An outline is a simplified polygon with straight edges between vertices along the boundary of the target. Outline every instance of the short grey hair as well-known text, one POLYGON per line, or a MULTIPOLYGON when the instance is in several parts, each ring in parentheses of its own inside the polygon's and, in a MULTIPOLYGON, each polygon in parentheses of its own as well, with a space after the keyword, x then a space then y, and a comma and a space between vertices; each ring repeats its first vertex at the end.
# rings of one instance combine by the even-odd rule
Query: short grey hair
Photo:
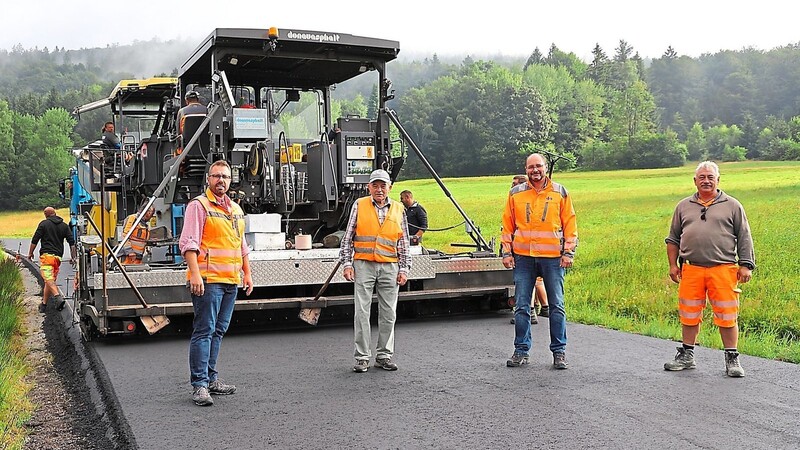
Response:
POLYGON ((704 161, 700 162, 695 170, 695 174, 704 169, 711 170, 714 174, 716 178, 719 178, 720 172, 718 165, 712 161, 704 161))

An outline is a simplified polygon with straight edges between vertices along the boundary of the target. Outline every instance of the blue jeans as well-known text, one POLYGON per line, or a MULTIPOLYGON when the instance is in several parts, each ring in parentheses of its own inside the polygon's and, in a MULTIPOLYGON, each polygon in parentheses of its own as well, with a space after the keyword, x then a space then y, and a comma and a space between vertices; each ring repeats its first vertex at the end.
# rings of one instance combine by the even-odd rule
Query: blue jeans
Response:
POLYGON ((565 352, 567 340, 566 331, 566 316, 564 306, 564 281, 565 269, 560 266, 560 257, 552 258, 533 257, 518 255, 514 255, 515 265, 514 271, 515 291, 515 353, 528 355, 532 344, 530 319, 531 313, 531 301, 536 277, 542 277, 547 295, 549 307, 550 351, 554 353, 561 353, 565 352))
POLYGON ((189 355, 190 379, 193 387, 206 386, 217 379, 216 363, 220 348, 222 339, 230 324, 238 289, 236 284, 209 283, 204 285, 204 294, 200 296, 191 295, 194 309, 193 331, 190 342, 189 355))

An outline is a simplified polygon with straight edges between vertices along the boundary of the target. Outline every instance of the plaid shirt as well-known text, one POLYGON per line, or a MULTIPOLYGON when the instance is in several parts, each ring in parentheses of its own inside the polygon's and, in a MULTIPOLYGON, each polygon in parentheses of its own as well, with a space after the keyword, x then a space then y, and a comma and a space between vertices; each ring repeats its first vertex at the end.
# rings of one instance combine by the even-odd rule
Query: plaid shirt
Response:
MULTIPOLYGON (((344 268, 353 267, 353 238, 355 235, 358 212, 358 201, 353 204, 347 227, 341 243, 341 249, 339 258, 344 268)), ((403 207, 401 227, 403 234, 402 238, 398 240, 397 245, 399 272, 407 274, 411 267, 411 259, 409 255, 409 239, 406 233, 408 226, 406 214, 403 207)), ((377 213, 380 224, 383 224, 389 209, 391 200, 387 198, 386 204, 382 207, 377 205, 373 198, 372 203, 377 213)))

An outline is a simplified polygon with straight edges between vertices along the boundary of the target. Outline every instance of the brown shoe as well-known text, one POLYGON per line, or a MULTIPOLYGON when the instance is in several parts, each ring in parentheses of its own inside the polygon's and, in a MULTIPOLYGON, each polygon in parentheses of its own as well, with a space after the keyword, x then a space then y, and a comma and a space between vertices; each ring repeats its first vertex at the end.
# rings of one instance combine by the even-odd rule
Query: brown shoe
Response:
POLYGON ((377 360, 376 358, 375 367, 383 369, 389 371, 393 371, 398 370, 398 366, 393 362, 392 362, 391 358, 382 358, 377 360))
POLYGON ((553 365, 555 369, 563 370, 568 368, 568 365, 566 361, 565 353, 554 353, 553 358, 554 356, 554 360, 553 365))

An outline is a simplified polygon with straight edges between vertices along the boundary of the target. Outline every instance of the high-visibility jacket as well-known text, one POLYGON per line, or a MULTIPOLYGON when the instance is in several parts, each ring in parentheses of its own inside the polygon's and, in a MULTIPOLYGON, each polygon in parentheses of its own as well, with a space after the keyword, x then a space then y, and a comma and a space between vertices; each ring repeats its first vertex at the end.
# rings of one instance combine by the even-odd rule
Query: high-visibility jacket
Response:
POLYGON ((401 225, 404 206, 399 202, 391 202, 383 224, 381 224, 370 196, 359 198, 355 235, 353 239, 354 259, 378 262, 398 262, 397 241, 401 239, 404 232, 401 225))
POLYGON ((563 186, 545 177, 545 184, 538 193, 529 182, 515 186, 509 193, 503 216, 503 230, 501 236, 503 254, 513 254, 537 257, 558 257, 564 254, 572 255, 578 241, 576 217, 571 198, 563 186))
MULTIPOLYGON (((137 259, 141 260, 144 254, 146 242, 149 238, 150 231, 149 230, 146 223, 140 222, 136 227, 123 247, 125 254, 129 255, 131 254, 135 255, 137 259)), ((132 214, 125 218, 125 222, 123 228, 123 236, 127 234, 136 220, 137 214, 132 214)))
MULTIPOLYGON (((240 270, 243 264, 242 249, 242 238, 245 228, 244 213, 237 203, 231 202, 231 209, 230 213, 217 203, 212 191, 208 188, 205 194, 197 197, 193 200, 199 201, 206 212, 206 218, 200 243, 200 250, 198 256, 198 264, 201 275, 206 283, 215 283, 240 284, 241 280, 240 270)), ((191 277, 187 270, 187 280, 191 277)))

